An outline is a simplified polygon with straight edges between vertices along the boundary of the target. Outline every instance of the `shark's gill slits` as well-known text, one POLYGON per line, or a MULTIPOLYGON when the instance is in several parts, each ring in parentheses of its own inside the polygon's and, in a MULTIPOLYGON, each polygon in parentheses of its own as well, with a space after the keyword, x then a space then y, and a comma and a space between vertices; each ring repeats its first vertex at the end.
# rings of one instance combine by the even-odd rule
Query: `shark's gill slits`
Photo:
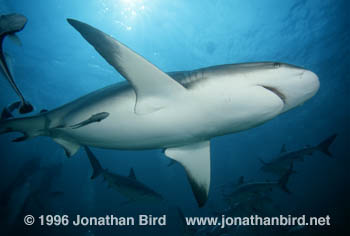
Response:
POLYGON ((286 96, 280 91, 276 88, 269 86, 262 85, 260 86, 268 90, 276 95, 282 100, 285 105, 286 102, 286 96))

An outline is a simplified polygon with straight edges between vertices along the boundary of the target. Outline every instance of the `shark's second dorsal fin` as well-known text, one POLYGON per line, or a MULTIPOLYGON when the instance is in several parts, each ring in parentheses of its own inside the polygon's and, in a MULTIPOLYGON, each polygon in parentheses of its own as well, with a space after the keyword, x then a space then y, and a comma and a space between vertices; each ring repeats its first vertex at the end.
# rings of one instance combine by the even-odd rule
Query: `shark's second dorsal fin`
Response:
POLYGON ((136 176, 133 168, 131 168, 129 174, 129 176, 128 177, 136 180, 136 176))
POLYGON ((134 110, 136 114, 145 114, 153 112, 163 108, 168 105, 170 101, 182 96, 187 90, 182 85, 141 56, 130 49, 110 36, 95 28, 89 25, 79 21, 71 19, 67 19, 70 24, 97 50, 101 56, 121 74, 124 78, 130 82, 136 93, 136 102, 134 110))
POLYGON ((281 148, 280 153, 282 154, 288 151, 286 149, 286 144, 283 144, 281 148))
POLYGON ((238 180, 237 185, 241 185, 244 184, 244 176, 240 176, 238 180))

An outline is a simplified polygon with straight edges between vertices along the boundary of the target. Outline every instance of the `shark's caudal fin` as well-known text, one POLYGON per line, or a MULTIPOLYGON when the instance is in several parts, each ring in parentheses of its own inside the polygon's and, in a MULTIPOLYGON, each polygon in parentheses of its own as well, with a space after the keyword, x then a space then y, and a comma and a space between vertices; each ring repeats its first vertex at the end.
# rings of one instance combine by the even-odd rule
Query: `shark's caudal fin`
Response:
POLYGON ((23 135, 17 138, 13 139, 13 142, 19 142, 39 136, 50 136, 55 142, 59 144, 63 147, 65 151, 67 156, 69 157, 75 154, 79 149, 81 145, 68 137, 65 137, 52 135, 52 129, 49 128, 49 122, 47 118, 45 113, 37 115, 23 118, 19 118, 4 120, 0 121, 0 135, 3 134, 13 132, 19 132, 23 134, 23 135))
POLYGON ((330 157, 332 157, 332 153, 329 150, 330 145, 333 143, 337 135, 338 134, 335 134, 331 135, 331 136, 327 138, 318 145, 317 144, 317 149, 325 154, 330 157))
POLYGON ((202 207, 206 203, 208 196, 210 184, 210 141, 203 141, 179 147, 169 148, 165 149, 165 155, 175 160, 181 164, 185 169, 186 173, 199 207, 202 207))
POLYGON ((82 22, 72 19, 67 19, 70 24, 92 45, 103 58, 121 74, 124 78, 130 82, 136 93, 137 98, 134 110, 136 114, 146 114, 161 109, 168 104, 169 101, 183 96, 187 91, 182 85, 141 56, 136 53, 110 36, 91 26, 82 22))
POLYGON ((281 177, 278 182, 278 183, 282 189, 284 191, 288 193, 292 193, 291 192, 287 187, 287 184, 289 180, 290 176, 290 175, 294 173, 293 168, 293 162, 291 162, 290 166, 286 173, 283 175, 281 177))
POLYGON ((103 169, 101 165, 95 156, 90 149, 86 146, 84 146, 85 152, 86 152, 91 165, 93 169, 93 173, 91 177, 91 179, 94 179, 103 173, 104 170, 103 169))
POLYGON ((13 13, 11 14, 5 15, 1 15, 0 18, 0 37, 3 37, 10 34, 13 34, 22 30, 27 22, 27 18, 24 16, 19 14, 13 13))

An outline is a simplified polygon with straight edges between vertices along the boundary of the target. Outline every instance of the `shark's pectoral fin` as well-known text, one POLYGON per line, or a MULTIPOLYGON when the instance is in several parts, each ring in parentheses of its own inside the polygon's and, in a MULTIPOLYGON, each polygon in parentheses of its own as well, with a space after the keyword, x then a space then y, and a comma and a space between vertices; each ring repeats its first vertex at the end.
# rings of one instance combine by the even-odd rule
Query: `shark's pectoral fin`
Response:
POLYGON ((184 146, 172 148, 165 149, 165 155, 175 160, 181 164, 185 169, 186 173, 199 207, 202 207, 206 203, 208 196, 210 184, 210 141, 203 141, 184 146))
POLYGON ((64 149, 67 156, 70 157, 76 153, 79 149, 80 148, 80 144, 77 143, 72 140, 65 138, 58 137, 54 137, 53 140, 57 143, 61 145, 64 149))
POLYGON ((167 105, 169 100, 182 95, 186 90, 182 85, 141 56, 136 53, 110 36, 95 28, 89 25, 73 19, 67 19, 70 24, 98 51, 100 55, 122 75, 126 79, 130 82, 135 90, 137 98, 135 106, 135 113, 144 114, 152 112, 161 109, 167 105))

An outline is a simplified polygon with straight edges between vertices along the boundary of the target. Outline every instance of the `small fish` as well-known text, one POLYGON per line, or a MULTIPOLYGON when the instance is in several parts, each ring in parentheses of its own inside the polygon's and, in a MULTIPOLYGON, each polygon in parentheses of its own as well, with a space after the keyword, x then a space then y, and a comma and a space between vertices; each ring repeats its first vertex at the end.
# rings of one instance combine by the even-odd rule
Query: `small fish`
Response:
MULTIPOLYGON (((23 114, 31 112, 34 108, 29 102, 25 100, 21 92, 15 83, 12 75, 8 66, 5 55, 3 51, 3 42, 6 36, 10 36, 15 34, 17 32, 21 31, 24 27, 28 19, 24 16, 19 14, 9 14, 7 15, 1 15, 0 18, 0 65, 1 69, 0 70, 20 98, 21 104, 19 108, 19 113, 23 114)), ((15 39, 18 41, 18 38, 15 39)))
POLYGON ((88 119, 81 122, 77 124, 70 126, 72 129, 76 129, 87 125, 92 123, 99 122, 105 119, 109 116, 109 113, 107 112, 100 112, 102 113, 98 113, 93 115, 89 118, 88 119))

